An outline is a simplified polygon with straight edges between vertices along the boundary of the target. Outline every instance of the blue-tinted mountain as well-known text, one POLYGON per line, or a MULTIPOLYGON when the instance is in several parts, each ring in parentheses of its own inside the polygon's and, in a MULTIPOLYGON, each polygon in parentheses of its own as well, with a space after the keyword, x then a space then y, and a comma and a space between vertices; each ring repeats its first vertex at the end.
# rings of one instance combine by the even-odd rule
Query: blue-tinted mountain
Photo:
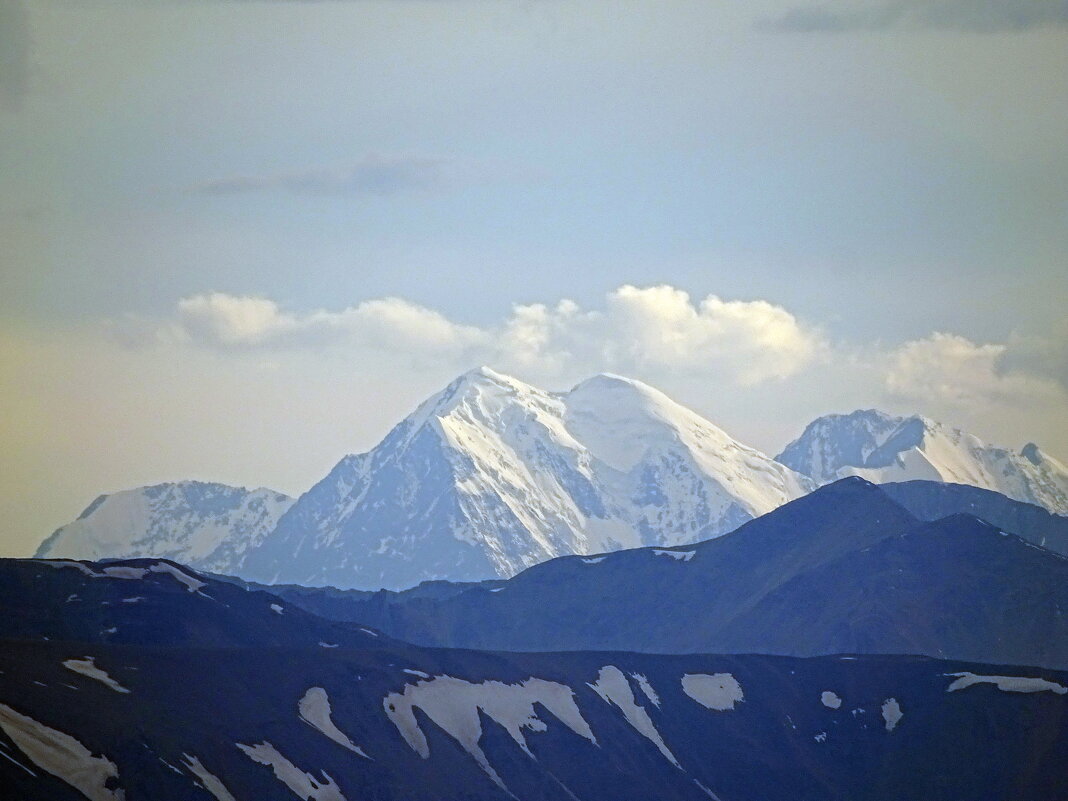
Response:
POLYGON ((484 801, 649 801, 798 801, 961 801, 1059 801, 1068 795, 1068 673, 899 656, 832 656, 809 659, 770 656, 660 655, 608 652, 518 654, 420 648, 367 631, 318 620, 265 593, 245 591, 165 562, 78 563, 80 568, 32 560, 0 562, 0 587, 19 589, 3 597, 0 636, 0 785, 3 797, 25 801, 359 801, 484 801), (48 607, 53 613, 27 629, 11 612, 48 607), (231 639, 220 637, 219 625, 235 630, 231 639), (101 624, 117 630, 102 638, 101 624), (327 631, 339 640, 317 641, 327 631))
MULTIPOLYGON (((907 653, 1068 668, 1068 560, 971 516, 959 515, 928 523, 918 520, 877 486, 854 477, 834 483, 744 525, 729 535, 687 547, 635 549, 592 557, 564 557, 534 567, 509 580, 448 594, 381 593, 351 597, 343 616, 368 622, 399 638, 428 645, 516 650, 629 650, 666 653, 757 652, 805 656, 838 652, 907 653)), ((314 595, 294 600, 316 609, 314 595)))
POLYGON ((880 484, 885 493, 919 519, 930 521, 956 514, 969 514, 984 520, 1000 529, 1017 535, 1027 541, 1068 557, 1068 517, 1051 513, 1038 506, 1013 500, 999 493, 966 485, 923 481, 880 484))

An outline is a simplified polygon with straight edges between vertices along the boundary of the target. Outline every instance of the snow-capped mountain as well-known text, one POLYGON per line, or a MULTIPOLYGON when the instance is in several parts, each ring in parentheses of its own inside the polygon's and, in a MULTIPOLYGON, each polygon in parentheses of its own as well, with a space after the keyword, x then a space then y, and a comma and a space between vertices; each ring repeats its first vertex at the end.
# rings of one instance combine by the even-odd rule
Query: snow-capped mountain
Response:
POLYGON ((138 488, 100 496, 89 505, 75 521, 58 529, 42 543, 35 555, 40 558, 59 557, 83 559, 150 557, 169 558, 202 570, 238 574, 246 554, 260 544, 295 499, 264 487, 253 490, 214 483, 183 481, 138 488))
POLYGON ((507 576, 557 555, 597 553, 642 545, 680 545, 716 536, 811 490, 810 480, 737 441, 706 420, 643 383, 613 375, 597 375, 565 393, 549 393, 484 367, 463 375, 421 405, 370 452, 346 457, 283 516, 277 527, 248 558, 240 575, 257 580, 370 588, 400 588, 431 578, 462 580, 507 576))
POLYGON ((898 417, 874 409, 820 417, 808 425, 800 437, 788 445, 776 460, 823 485, 844 476, 857 475, 876 483, 926 480, 970 485, 995 491, 1014 499, 1041 506, 1057 514, 1068 514, 1068 468, 1030 443, 1019 452, 993 446, 972 435, 920 416, 898 417))

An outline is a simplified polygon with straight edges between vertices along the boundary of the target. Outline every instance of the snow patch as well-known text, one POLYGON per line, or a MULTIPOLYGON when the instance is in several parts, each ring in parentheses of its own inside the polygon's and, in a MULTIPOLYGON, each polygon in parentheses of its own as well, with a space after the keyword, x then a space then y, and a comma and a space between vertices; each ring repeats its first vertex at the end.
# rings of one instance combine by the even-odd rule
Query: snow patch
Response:
POLYGON ((902 718, 903 714, 899 702, 894 698, 888 698, 883 703, 881 709, 886 731, 893 731, 902 718))
POLYGON ((65 660, 62 665, 72 671, 99 681, 117 692, 126 694, 131 691, 116 681, 105 671, 94 665, 94 657, 88 656, 81 660, 75 659, 65 660))
POLYGON ((156 573, 163 573, 171 576, 177 581, 186 587, 189 592, 197 592, 207 584, 170 564, 160 562, 154 564, 149 567, 150 571, 156 573))
POLYGON ((669 557, 678 561, 689 562, 695 555, 696 551, 681 551, 654 549, 652 554, 659 556, 664 556, 669 557))
POLYGON ((598 557, 584 558, 583 557, 581 561, 586 564, 592 565, 597 564, 605 560, 606 556, 600 556, 598 557))
POLYGON ((330 703, 325 689, 320 687, 313 687, 308 689, 298 704, 299 715, 302 720, 333 741, 364 758, 371 759, 363 750, 352 742, 347 735, 340 731, 332 720, 330 703))
POLYGON ((404 668, 402 672, 411 675, 421 678, 428 679, 430 678, 429 674, 422 671, 404 668))
POLYGON ((124 791, 120 789, 110 789, 106 786, 109 780, 118 778, 118 772, 115 764, 103 756, 96 757, 81 743, 69 735, 46 726, 17 712, 6 705, 0 704, 0 727, 26 757, 39 768, 72 786, 92 801, 124 801, 124 791))
POLYGON ((121 565, 117 566, 105 567, 100 574, 107 577, 131 580, 140 580, 147 574, 147 569, 121 565))
POLYGON ((713 791, 696 779, 693 779, 694 783, 710 798, 714 801, 721 801, 720 797, 716 794, 713 791))
POLYGON ((596 682, 587 684, 605 701, 619 708, 627 722, 644 737, 654 743, 663 756, 678 768, 679 763, 663 740, 644 707, 637 704, 630 684, 624 674, 617 667, 609 665, 601 668, 596 682))
POLYGON ((573 691, 568 686, 532 677, 518 684, 508 684, 493 680, 475 684, 443 674, 405 687, 403 693, 391 693, 384 698, 383 705, 386 713, 410 747, 426 760, 430 755, 428 742, 418 723, 413 710, 417 707, 462 746, 499 787, 504 788, 504 784, 479 745, 482 734, 479 710, 501 725, 525 753, 531 756, 522 729, 539 732, 547 730, 547 724, 539 719, 533 705, 540 704, 571 730, 595 744, 596 739, 575 703, 573 691))
POLYGON ((312 774, 304 772, 283 756, 269 742, 265 742, 252 746, 236 743, 237 747, 255 762, 271 767, 276 778, 284 784, 303 801, 347 801, 330 776, 323 771, 323 780, 317 780, 312 774))
POLYGON ((274 612, 280 615, 283 614, 284 610, 282 606, 275 603, 270 604, 270 609, 274 612))
POLYGON ((835 692, 829 691, 823 691, 821 694, 821 703, 826 707, 832 709, 839 709, 842 704, 842 699, 835 692))
POLYGON ((660 700, 658 695, 644 674, 632 673, 631 675, 638 683, 639 687, 647 698, 656 706, 659 708, 660 704, 660 700))
POLYGON ((36 562, 56 568, 74 568, 92 578, 111 578, 127 580, 142 580, 149 572, 169 574, 191 592, 198 592, 206 583, 167 563, 159 562, 153 564, 146 568, 136 567, 125 565, 112 565, 104 567, 99 573, 84 563, 71 560, 57 559, 37 559, 36 562))
POLYGON ((34 562, 47 565, 54 568, 73 568, 91 577, 96 577, 101 576, 83 563, 71 560, 61 559, 38 559, 34 562))
POLYGON ((198 758, 183 753, 183 764, 200 782, 204 788, 208 792, 218 801, 237 801, 234 797, 217 777, 205 769, 198 758))
POLYGON ((998 689, 1004 692, 1032 693, 1037 692, 1049 691, 1062 695, 1068 692, 1068 688, 1060 684, 1039 678, 990 675, 979 675, 967 672, 944 674, 958 678, 947 687, 947 692, 952 692, 982 683, 987 683, 996 685, 998 689))
POLYGON ((729 673, 718 673, 716 674, 686 674, 681 678, 682 689, 686 695, 707 708, 719 711, 729 711, 735 708, 736 703, 744 701, 744 694, 740 685, 733 675, 729 673))

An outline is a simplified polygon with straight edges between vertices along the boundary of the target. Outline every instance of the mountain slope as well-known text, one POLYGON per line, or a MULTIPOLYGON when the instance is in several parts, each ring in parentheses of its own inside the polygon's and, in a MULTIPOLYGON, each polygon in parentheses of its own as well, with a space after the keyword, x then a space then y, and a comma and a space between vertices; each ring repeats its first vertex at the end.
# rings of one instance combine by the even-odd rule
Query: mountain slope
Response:
POLYGON ((214 483, 183 481, 139 488, 100 496, 87 507, 75 521, 60 528, 42 543, 34 556, 43 558, 58 557, 77 559, 152 557, 173 559, 196 568, 215 572, 238 573, 247 554, 259 544, 293 502, 292 498, 265 488, 251 490, 214 483))
POLYGON ((1019 535, 1022 539, 1068 557, 1068 517, 1053 514, 1038 506, 1014 500, 996 492, 965 485, 920 481, 882 484, 880 488, 890 497, 919 519, 930 521, 957 514, 969 514, 984 520, 1002 530, 1019 535))
POLYGON ((166 560, 139 559, 98 562, 57 559, 0 559, 0 641, 74 641, 104 645, 173 646, 234 648, 255 645, 263 647, 317 646, 321 642, 337 645, 368 647, 391 640, 386 636, 362 626, 327 620, 266 592, 246 590, 166 560))
MULTIPOLYGON (((0 634, 0 784, 6 797, 35 801, 201 801, 312 799, 316 801, 436 801, 447 797, 472 801, 645 801, 649 799, 756 801, 897 801, 901 798, 1058 801, 1068 795, 1068 673, 907 657, 658 656, 627 653, 524 654, 425 649, 358 630, 339 644, 313 642, 327 622, 305 615, 296 626, 285 623, 294 610, 265 593, 247 593, 200 575, 158 562, 52 564, 0 561, 0 589, 18 584, 27 607, 55 610, 33 637, 0 634), (65 599, 73 595, 103 610, 124 607, 117 625, 128 632, 168 631, 167 645, 101 641, 96 621, 65 599), (227 620, 238 639, 230 643, 205 637, 207 619, 227 620), (132 591, 144 601, 123 604, 132 591)), ((4 601, 0 626, 19 625, 4 601)))
POLYGON ((345 458, 289 510, 260 548, 250 555, 240 575, 254 580, 368 588, 409 586, 426 579, 477 580, 514 574, 527 567, 562 554, 588 554, 647 544, 674 545, 717 536, 809 490, 811 482, 759 452, 738 443, 710 423, 643 383, 615 376, 595 376, 566 393, 548 393, 483 367, 463 375, 396 426, 374 450, 345 458))
MULTIPOLYGON (((853 477, 828 485, 712 541, 670 549, 642 548, 592 557, 567 557, 540 564, 507 581, 488 583, 455 593, 380 593, 351 597, 344 617, 369 623, 399 638, 428 645, 516 650, 560 650, 615 649, 665 653, 760 652, 803 656, 839 652, 901 652, 1068 668, 1068 622, 1059 611, 1068 608, 1068 560, 969 516, 922 524, 873 484, 853 477)), ((292 601, 317 609, 309 593, 292 601)), ((333 614, 342 607, 334 598, 333 614)))
POLYGON ((1043 452, 1035 444, 1028 444, 1019 452, 991 446, 974 436, 920 416, 897 417, 875 410, 859 410, 847 415, 826 415, 810 423, 800 437, 788 445, 775 459, 821 484, 851 475, 857 475, 877 483, 925 480, 969 485, 995 491, 1017 500, 1041 506, 1056 514, 1068 514, 1068 468, 1043 452))

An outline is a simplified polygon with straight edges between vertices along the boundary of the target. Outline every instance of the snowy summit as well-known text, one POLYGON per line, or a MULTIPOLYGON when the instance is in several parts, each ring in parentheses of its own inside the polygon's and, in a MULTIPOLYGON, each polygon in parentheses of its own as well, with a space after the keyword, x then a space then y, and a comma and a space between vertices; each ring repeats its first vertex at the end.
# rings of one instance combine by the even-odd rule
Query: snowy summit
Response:
POLYGON ((872 409, 820 417, 808 425, 802 435, 779 454, 778 461, 822 484, 854 474, 876 483, 922 480, 969 485, 995 491, 1017 500, 1041 506, 1057 514, 1068 514, 1068 468, 1043 452, 1035 444, 1028 444, 1019 452, 990 445, 975 436, 921 416, 900 417, 872 409))
POLYGON ((266 488, 251 490, 214 483, 183 481, 143 487, 100 496, 89 505, 76 520, 58 529, 42 543, 35 554, 37 558, 63 557, 72 559, 131 558, 145 557, 173 559, 199 570, 239 574, 245 556, 262 541, 293 502, 292 498, 266 488))
POLYGON ((327 476, 300 499, 246 563, 245 573, 256 580, 368 587, 405 587, 430 578, 473 579, 511 575, 531 565, 559 555, 596 553, 643 545, 677 545, 717 536, 810 490, 812 482, 756 450, 743 445, 700 416, 639 381, 606 374, 592 377, 565 393, 548 392, 484 367, 465 373, 421 405, 368 453, 345 457, 327 476))

